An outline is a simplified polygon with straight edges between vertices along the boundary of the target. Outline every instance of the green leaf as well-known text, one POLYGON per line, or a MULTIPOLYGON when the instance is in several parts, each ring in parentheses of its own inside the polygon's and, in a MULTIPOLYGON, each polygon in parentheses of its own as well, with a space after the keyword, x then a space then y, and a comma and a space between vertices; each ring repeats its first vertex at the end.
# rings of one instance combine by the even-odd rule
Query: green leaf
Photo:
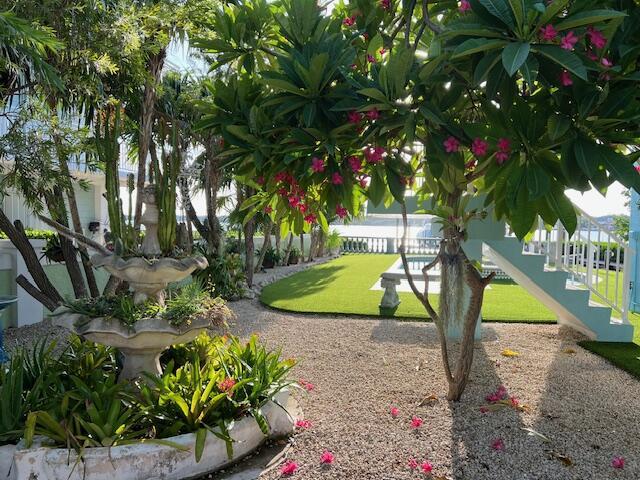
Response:
POLYGON ((452 59, 460 58, 477 53, 491 50, 501 48, 507 44, 507 42, 503 40, 499 40, 483 38, 472 38, 474 39, 469 39, 463 42, 455 48, 452 54, 452 59))
POLYGON ((556 25, 555 26, 556 30, 560 31, 583 26, 588 25, 592 25, 596 23, 616 18, 620 18, 628 16, 624 13, 616 10, 602 9, 600 10, 595 10, 579 12, 567 18, 556 25))
POLYGON ((524 79, 530 87, 530 88, 534 88, 534 83, 537 78, 539 70, 539 62, 535 56, 529 56, 526 61, 522 66, 520 70, 522 75, 524 79))
POLYGON ((517 237, 520 239, 524 238, 531 229, 535 221, 537 215, 537 211, 535 207, 535 203, 531 201, 528 194, 528 190, 524 188, 520 188, 517 193, 516 204, 516 208, 509 217, 509 223, 517 237))
POLYGON ((599 164, 599 155, 595 144, 583 137, 579 137, 574 144, 573 150, 577 163, 582 171, 586 174, 588 178, 592 178, 596 176, 599 164))
POLYGON ((549 118, 547 124, 547 131, 550 139, 554 141, 562 137, 569 129, 571 125, 571 119, 563 115, 552 114, 549 118))
POLYGON ((478 63, 476 67, 474 72, 474 76, 473 80, 475 85, 479 85, 486 80, 487 76, 491 70, 496 64, 500 59, 500 52, 491 52, 483 57, 478 63))
POLYGON ((545 197, 551 209, 557 216, 569 234, 570 236, 575 232, 577 225, 577 221, 575 209, 571 201, 566 196, 561 187, 556 187, 545 197))
POLYGON ((527 168, 525 176, 526 183, 529 194, 530 200, 535 200, 547 194, 550 188, 551 182, 548 174, 540 167, 536 165, 532 165, 527 168))
POLYGON ((385 183, 380 173, 380 169, 376 169, 371 177, 371 182, 368 189, 368 195, 370 199, 374 206, 379 205, 382 201, 384 197, 386 189, 385 183))
POLYGON ((510 8, 505 0, 479 0, 481 4, 485 7, 488 12, 500 20, 506 25, 513 29, 515 26, 513 17, 510 8))
POLYGON ((357 91, 357 93, 374 99, 378 101, 383 103, 387 103, 389 101, 388 100, 383 93, 379 90, 375 88, 365 88, 357 91))
POLYGON ((542 26, 548 23, 558 15, 566 6, 569 2, 569 0, 555 0, 547 5, 545 11, 538 21, 538 27, 542 26))
POLYGON ((548 58, 585 81, 587 80, 587 71, 584 65, 578 56, 573 53, 563 49, 561 47, 553 45, 534 45, 534 51, 548 58))
POLYGON ((207 429, 201 428, 196 431, 195 454, 195 459, 197 464, 202 457, 205 445, 207 433, 207 429))
POLYGON ((610 172, 614 178, 628 188, 632 188, 635 190, 640 192, 640 175, 635 169, 633 165, 633 161, 625 156, 616 152, 610 148, 605 146, 599 146, 600 156, 604 157, 604 162, 607 169, 610 172))
POLYGON ((508 0, 514 17, 518 26, 518 27, 522 27, 525 21, 525 12, 526 8, 523 0, 508 0))
POLYGON ((509 76, 513 76, 518 69, 524 64, 528 57, 530 52, 530 43, 520 42, 522 43, 511 43, 506 47, 504 49, 502 53, 502 63, 509 76))

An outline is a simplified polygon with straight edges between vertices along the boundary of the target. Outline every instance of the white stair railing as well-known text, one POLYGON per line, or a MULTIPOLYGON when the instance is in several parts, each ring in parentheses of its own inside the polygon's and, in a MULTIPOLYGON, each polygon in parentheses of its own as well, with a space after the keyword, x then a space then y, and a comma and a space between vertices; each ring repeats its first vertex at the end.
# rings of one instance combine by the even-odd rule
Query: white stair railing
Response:
POLYGON ((610 228, 584 212, 576 206, 578 221, 576 230, 571 237, 559 221, 550 232, 546 228, 541 218, 533 237, 524 243, 523 252, 545 255, 545 268, 564 270, 569 273, 569 281, 578 287, 589 289, 595 301, 612 308, 615 317, 628 324, 628 311, 630 288, 629 263, 631 249, 627 242, 614 233, 610 228))

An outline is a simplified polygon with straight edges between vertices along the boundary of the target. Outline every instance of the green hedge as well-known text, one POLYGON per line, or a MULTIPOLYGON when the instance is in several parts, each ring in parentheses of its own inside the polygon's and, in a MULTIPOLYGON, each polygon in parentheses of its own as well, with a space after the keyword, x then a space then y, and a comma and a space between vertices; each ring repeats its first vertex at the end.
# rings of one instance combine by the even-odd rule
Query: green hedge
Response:
MULTIPOLYGON (((56 232, 49 230, 44 230, 27 228, 25 231, 27 238, 32 239, 39 239, 48 240, 52 238, 57 236, 56 232)), ((0 231, 0 239, 8 239, 8 236, 2 231, 0 231)))

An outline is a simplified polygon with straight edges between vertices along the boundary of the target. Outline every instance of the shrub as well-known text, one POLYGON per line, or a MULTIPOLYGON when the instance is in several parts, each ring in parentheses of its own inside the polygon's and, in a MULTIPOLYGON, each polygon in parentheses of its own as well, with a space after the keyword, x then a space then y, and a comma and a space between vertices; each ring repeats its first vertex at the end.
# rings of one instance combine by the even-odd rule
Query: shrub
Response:
MULTIPOLYGON (((273 247, 270 247, 266 250, 262 265, 265 268, 272 268, 276 266, 282 259, 282 255, 278 250, 273 247)), ((261 254, 258 250, 255 254, 261 254)))
POLYGON ((246 282, 244 267, 241 257, 237 254, 226 254, 223 256, 206 255, 209 263, 208 268, 194 272, 193 277, 203 285, 214 296, 219 297, 225 300, 232 300, 240 298, 244 295, 246 282))
POLYGON ((301 257, 301 250, 296 247, 292 247, 290 251, 288 262, 289 265, 295 264, 299 263, 299 261, 301 257))
POLYGON ((338 249, 342 244, 342 239, 339 232, 333 228, 329 233, 326 239, 326 245, 327 249, 332 250, 338 249))

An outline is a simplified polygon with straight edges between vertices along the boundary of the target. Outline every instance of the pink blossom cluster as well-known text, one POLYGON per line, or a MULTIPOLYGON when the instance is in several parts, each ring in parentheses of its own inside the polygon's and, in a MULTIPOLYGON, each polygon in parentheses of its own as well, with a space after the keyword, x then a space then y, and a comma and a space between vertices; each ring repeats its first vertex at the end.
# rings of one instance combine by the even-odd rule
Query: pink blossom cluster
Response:
POLYGON ((409 469, 414 470, 421 469, 423 473, 427 475, 431 475, 433 471, 433 465, 428 461, 419 462, 414 458, 410 458, 407 465, 409 469))
POLYGON ((386 154, 386 149, 383 147, 366 146, 364 150, 364 156, 368 163, 372 164, 376 164, 381 162, 386 154))

